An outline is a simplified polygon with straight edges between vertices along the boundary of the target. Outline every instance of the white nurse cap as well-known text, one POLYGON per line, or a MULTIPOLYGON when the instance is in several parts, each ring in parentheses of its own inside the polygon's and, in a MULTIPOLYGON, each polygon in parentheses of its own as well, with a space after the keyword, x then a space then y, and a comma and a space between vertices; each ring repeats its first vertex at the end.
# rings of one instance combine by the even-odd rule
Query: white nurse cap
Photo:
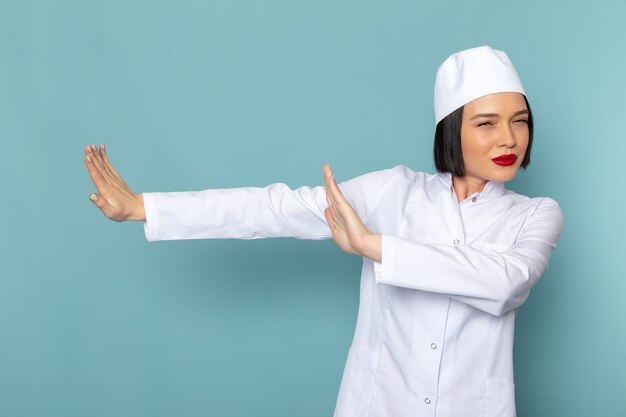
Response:
POLYGON ((460 107, 476 99, 489 94, 504 92, 517 92, 525 95, 521 81, 513 65, 505 52, 494 49, 488 46, 482 46, 457 52, 446 59, 438 69, 435 82, 434 103, 436 124, 448 115, 460 107))

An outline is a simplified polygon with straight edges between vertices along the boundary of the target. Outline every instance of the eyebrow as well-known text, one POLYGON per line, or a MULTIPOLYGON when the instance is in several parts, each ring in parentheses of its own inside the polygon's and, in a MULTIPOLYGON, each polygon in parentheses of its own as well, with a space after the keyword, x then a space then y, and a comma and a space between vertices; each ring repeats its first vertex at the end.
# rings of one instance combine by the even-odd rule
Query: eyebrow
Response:
MULTIPOLYGON (((478 113, 470 118, 469 120, 473 120, 479 118, 484 118, 495 117, 500 116, 496 113, 478 113)), ((516 112, 513 116, 516 116, 529 113, 527 109, 523 109, 525 110, 520 110, 516 112)))

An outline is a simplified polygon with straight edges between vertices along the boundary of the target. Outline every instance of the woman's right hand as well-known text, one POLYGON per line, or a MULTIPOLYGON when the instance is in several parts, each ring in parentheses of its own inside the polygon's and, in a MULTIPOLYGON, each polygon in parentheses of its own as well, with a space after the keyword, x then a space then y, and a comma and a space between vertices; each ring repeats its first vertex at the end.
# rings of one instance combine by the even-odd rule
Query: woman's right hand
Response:
POLYGON ((85 163, 92 180, 97 189, 98 194, 93 193, 88 197, 103 213, 109 219, 120 222, 128 220, 134 220, 145 221, 145 214, 142 195, 134 193, 112 166, 106 153, 105 147, 102 143, 98 149, 95 145, 89 145, 85 147, 85 163))

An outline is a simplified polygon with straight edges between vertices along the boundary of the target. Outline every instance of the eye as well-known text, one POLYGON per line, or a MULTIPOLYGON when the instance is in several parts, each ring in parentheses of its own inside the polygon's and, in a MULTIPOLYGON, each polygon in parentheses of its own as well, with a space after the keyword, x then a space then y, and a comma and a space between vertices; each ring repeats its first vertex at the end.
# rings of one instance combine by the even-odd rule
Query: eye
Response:
POLYGON ((478 127, 488 125, 492 125, 492 123, 488 121, 480 123, 477 125, 478 127))
POLYGON ((527 123, 526 124, 528 123, 528 119, 519 119, 515 121, 517 123, 519 122, 523 123, 527 123))

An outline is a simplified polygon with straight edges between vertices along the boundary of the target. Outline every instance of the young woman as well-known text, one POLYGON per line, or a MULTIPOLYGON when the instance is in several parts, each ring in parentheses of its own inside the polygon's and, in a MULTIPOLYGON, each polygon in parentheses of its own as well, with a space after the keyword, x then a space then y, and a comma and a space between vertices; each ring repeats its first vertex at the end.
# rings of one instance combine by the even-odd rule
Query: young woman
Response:
POLYGON ((505 189, 504 183, 529 164, 533 133, 532 114, 516 71, 505 53, 485 46, 454 53, 439 68, 435 84, 436 128, 434 150, 437 175, 415 172, 403 166, 367 174, 337 185, 329 165, 323 166, 325 186, 290 189, 281 183, 262 188, 217 189, 195 192, 134 194, 112 166, 103 145, 86 147, 85 163, 99 194, 91 194, 90 199, 112 221, 143 220, 148 241, 175 239, 289 237, 309 239, 333 238, 343 251, 363 256, 359 313, 352 346, 348 354, 335 413, 339 417, 443 416, 515 416, 512 350, 516 309, 527 299, 530 290, 545 271, 562 229, 562 214, 557 203, 549 198, 530 198, 505 189))

